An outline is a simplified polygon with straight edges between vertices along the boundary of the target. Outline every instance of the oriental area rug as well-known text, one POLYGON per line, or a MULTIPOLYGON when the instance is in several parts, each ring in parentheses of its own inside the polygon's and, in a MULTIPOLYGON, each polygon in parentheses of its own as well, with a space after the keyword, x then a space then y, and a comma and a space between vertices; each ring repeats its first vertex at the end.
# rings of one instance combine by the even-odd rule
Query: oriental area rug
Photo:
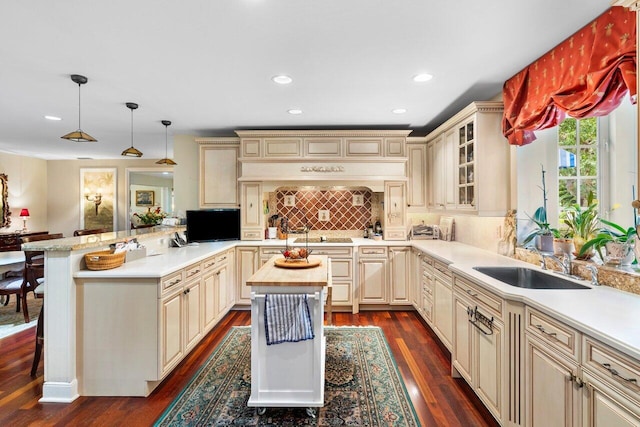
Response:
POLYGON ((324 406, 318 409, 316 418, 308 417, 305 408, 266 408, 264 415, 258 415, 256 408, 246 406, 251 392, 251 360, 250 327, 234 327, 191 381, 156 422, 155 426, 380 426, 419 426, 413 406, 383 333, 379 327, 325 327, 326 345, 325 383, 324 406))

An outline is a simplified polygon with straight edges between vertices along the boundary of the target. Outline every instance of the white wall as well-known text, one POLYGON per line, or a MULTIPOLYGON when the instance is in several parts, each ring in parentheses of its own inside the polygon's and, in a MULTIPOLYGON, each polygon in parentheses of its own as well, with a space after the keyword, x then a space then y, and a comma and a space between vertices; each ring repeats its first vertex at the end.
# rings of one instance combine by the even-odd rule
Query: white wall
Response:
POLYGON ((160 167, 154 163, 158 159, 112 159, 110 160, 51 160, 47 162, 47 170, 46 189, 43 193, 43 198, 47 199, 48 211, 48 228, 50 232, 63 233, 66 237, 72 235, 73 231, 80 228, 80 169, 93 167, 112 168, 117 168, 117 230, 125 230, 129 220, 126 210, 126 200, 128 192, 126 185, 126 169, 137 167, 160 167))

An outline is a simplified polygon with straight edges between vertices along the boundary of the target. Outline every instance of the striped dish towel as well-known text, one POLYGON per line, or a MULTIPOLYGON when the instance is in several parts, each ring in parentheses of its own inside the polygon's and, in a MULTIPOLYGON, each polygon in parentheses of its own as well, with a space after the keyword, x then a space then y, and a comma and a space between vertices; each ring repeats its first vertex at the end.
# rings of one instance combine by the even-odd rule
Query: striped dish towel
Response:
POLYGON ((265 297, 265 332, 267 345, 277 344, 284 342, 297 342, 314 338, 314 334, 306 294, 267 294, 265 297))

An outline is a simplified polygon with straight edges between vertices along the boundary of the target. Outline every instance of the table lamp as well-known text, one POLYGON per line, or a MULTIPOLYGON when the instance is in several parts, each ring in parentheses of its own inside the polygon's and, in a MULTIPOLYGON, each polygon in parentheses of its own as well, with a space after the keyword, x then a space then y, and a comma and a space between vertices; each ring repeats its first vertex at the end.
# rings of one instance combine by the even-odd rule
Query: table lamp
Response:
POLYGON ((27 232, 27 221, 29 218, 30 217, 29 210, 25 208, 22 208, 20 214, 20 216, 23 220, 23 227, 22 232, 27 232))

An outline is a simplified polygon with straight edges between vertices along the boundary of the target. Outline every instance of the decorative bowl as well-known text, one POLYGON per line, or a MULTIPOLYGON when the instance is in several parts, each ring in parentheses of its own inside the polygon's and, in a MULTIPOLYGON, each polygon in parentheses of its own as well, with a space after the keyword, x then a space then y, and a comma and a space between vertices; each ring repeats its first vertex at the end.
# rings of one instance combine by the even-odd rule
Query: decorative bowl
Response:
POLYGON ((308 256, 311 254, 312 250, 305 248, 290 248, 281 251, 284 257, 288 261, 303 261, 307 260, 308 256))

